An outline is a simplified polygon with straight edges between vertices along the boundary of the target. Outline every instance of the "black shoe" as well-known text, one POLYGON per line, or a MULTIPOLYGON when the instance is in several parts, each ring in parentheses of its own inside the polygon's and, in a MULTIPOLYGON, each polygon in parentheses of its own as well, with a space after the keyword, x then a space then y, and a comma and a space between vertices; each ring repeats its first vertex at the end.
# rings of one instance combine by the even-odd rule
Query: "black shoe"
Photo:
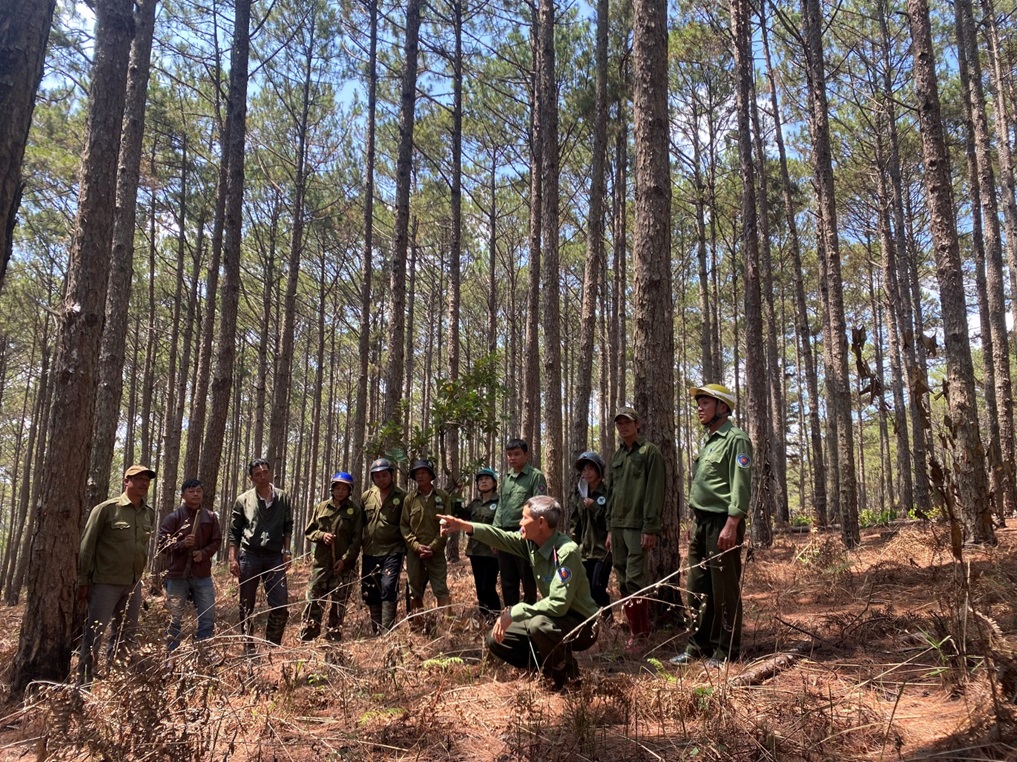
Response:
POLYGON ((677 666, 687 665, 699 659, 698 655, 687 652, 682 652, 671 658, 670 663, 677 666))
POLYGON ((707 668, 722 668, 727 662, 725 658, 711 657, 706 663, 707 668))
POLYGON ((300 631, 299 639, 304 642, 312 641, 316 639, 320 634, 320 630, 308 628, 300 631))
POLYGON ((336 629, 329 629, 326 633, 325 637, 325 641, 337 643, 342 641, 342 634, 340 630, 336 629))

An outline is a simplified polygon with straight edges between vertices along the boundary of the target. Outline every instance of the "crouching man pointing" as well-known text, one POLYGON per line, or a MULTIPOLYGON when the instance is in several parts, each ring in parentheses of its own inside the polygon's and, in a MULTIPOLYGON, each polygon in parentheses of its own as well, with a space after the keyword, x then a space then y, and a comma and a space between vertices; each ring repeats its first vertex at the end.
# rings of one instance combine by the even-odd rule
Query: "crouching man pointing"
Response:
POLYGON ((563 517, 562 507, 550 496, 535 496, 526 501, 518 534, 483 524, 476 524, 449 516, 440 516, 443 535, 463 530, 475 539, 494 548, 529 559, 542 598, 535 603, 520 602, 502 611, 486 641, 491 653, 510 664, 525 669, 539 668, 552 681, 554 689, 560 689, 569 678, 578 678, 578 667, 572 653, 590 648, 597 639, 598 605, 593 601, 578 546, 558 529, 563 517))

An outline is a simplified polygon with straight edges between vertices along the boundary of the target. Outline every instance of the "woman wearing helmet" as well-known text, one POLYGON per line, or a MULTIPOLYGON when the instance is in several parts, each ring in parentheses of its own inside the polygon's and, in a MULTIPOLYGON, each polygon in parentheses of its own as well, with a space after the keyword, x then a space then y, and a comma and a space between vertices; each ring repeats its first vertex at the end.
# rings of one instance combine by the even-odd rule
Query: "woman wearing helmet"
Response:
POLYGON ((355 481, 349 473, 341 471, 333 476, 330 484, 331 498, 318 504, 304 534, 315 545, 313 566, 306 596, 307 602, 303 612, 300 639, 306 641, 314 640, 320 633, 324 606, 329 598, 331 603, 325 637, 328 641, 338 642, 342 638, 341 629, 351 588, 356 578, 357 565, 362 543, 364 518, 362 509, 350 498, 355 481))
MULTIPOLYGON (((500 613, 501 603, 497 589, 499 567, 497 555, 493 549, 470 536, 466 552, 470 560, 481 614, 485 619, 492 620, 500 613)), ((495 513, 498 507, 497 474, 493 469, 486 467, 478 470, 475 475, 475 482, 479 495, 466 507, 458 507, 455 513, 457 517, 474 523, 493 524, 495 513)))
POLYGON ((581 476, 572 497, 571 514, 571 537, 581 545, 582 562, 589 580, 593 599, 603 610, 605 617, 610 617, 610 597, 607 590, 611 569, 611 555, 606 545, 609 534, 609 519, 607 489, 603 479, 606 466, 600 455, 595 452, 588 451, 581 454, 574 465, 581 476))

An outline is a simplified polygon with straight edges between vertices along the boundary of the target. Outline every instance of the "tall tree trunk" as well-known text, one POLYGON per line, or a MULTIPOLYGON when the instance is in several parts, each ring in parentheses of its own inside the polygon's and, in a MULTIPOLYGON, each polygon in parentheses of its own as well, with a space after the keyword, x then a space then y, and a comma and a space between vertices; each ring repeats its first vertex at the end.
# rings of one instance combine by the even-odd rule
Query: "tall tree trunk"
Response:
POLYGON ((999 415, 989 414, 990 429, 989 462, 998 506, 997 513, 1000 518, 1012 515, 1017 508, 1017 485, 1014 480, 1014 430, 1013 397, 1004 290, 1004 268, 997 191, 985 104, 981 67, 971 0, 955 0, 958 34, 958 59, 966 64, 970 74, 961 78, 967 80, 967 103, 974 146, 976 181, 980 187, 984 241, 986 289, 989 327, 992 341, 990 358, 993 366, 994 397, 999 415))
POLYGON ((837 442, 837 475, 839 511, 841 518, 843 540, 848 547, 855 547, 860 539, 858 523, 857 488, 855 473, 851 396, 848 372, 848 355, 832 157, 822 40, 823 20, 819 0, 803 0, 806 46, 806 52, 815 181, 817 192, 825 261, 825 309, 829 322, 830 364, 826 369, 829 391, 828 407, 836 424, 837 442))
POLYGON ((948 155, 941 116, 928 6, 925 0, 909 0, 907 5, 913 44, 914 82, 921 132, 930 223, 936 255, 937 280, 939 284, 945 344, 951 433, 954 439, 953 470, 969 542, 990 543, 995 541, 991 513, 987 500, 988 486, 983 465, 985 454, 980 437, 972 362, 968 335, 963 277, 958 241, 948 155))
POLYGON ((221 298, 214 371, 211 378, 209 411, 198 467, 199 479, 205 484, 218 485, 231 398, 236 355, 236 332, 240 285, 240 263, 242 236, 248 76, 249 65, 251 0, 236 0, 233 40, 231 55, 229 96, 225 148, 227 171, 223 220, 222 279, 219 291, 221 298))
POLYGON ((767 359, 764 345, 758 222, 752 124, 753 72, 751 14, 748 0, 732 0, 730 8, 735 62, 736 114, 741 180, 741 235, 745 264, 745 278, 746 358, 745 371, 748 387, 747 419, 750 437, 753 441, 754 463, 752 468, 751 533, 753 544, 768 548, 772 543, 773 501, 773 473, 771 461, 767 359))
POLYGON ((819 414, 818 376, 812 345, 812 334, 809 323, 809 312, 804 289, 801 248, 792 194, 792 186, 783 136, 782 120, 768 41, 766 18, 763 14, 765 2, 760 5, 760 28, 770 100, 774 119, 774 140, 777 145, 789 246, 792 257, 792 278, 794 285, 796 324, 799 353, 804 365, 806 386, 808 392, 810 457, 812 477, 812 505, 815 524, 824 527, 827 522, 826 470, 822 444, 822 426, 819 414))
POLYGON ((54 365, 54 399, 48 430, 60 433, 50 439, 45 465, 39 523, 32 539, 31 565, 28 576, 28 598, 11 675, 11 691, 18 696, 33 679, 62 681, 68 673, 71 654, 71 631, 76 594, 78 532, 85 510, 83 491, 67 490, 65 484, 86 484, 90 462, 100 350, 114 223, 114 209, 108 202, 108 189, 115 187, 123 121, 128 63, 134 27, 131 0, 99 0, 96 4, 96 42, 76 221, 71 247, 64 303, 58 316, 59 328, 54 365))
POLYGON ((126 92, 122 139, 117 175, 115 220, 99 367, 99 384, 97 392, 93 447, 90 465, 90 476, 86 490, 86 508, 109 498, 111 468, 121 407, 129 305, 133 278, 134 239, 137 221, 137 199, 155 15, 157 0, 143 0, 138 3, 135 15, 135 35, 132 45, 126 92))
POLYGON ((384 423, 394 421, 402 393, 402 383, 404 368, 406 267, 410 214, 409 198, 412 175, 413 137, 415 112, 419 28, 421 21, 421 0, 408 0, 406 7, 406 36, 399 125, 399 143, 397 161, 395 214, 391 261, 390 298, 389 355, 386 373, 386 385, 382 419, 384 423))
POLYGON ((370 18, 368 78, 367 134, 363 221, 364 229, 364 241, 361 271, 361 307, 358 347, 359 368, 355 412, 352 424, 352 473, 358 478, 364 476, 364 444, 368 419, 368 380, 370 352, 371 301, 373 269, 373 225, 376 115, 377 101, 377 52, 378 18, 377 0, 366 0, 370 18))
POLYGON ((559 180, 558 107, 554 43, 555 15, 555 0, 540 0, 539 7, 540 18, 538 35, 540 56, 538 95, 541 143, 541 217, 542 239, 541 262, 542 327, 544 336, 544 347, 542 377, 545 408, 543 416, 547 434, 541 461, 551 495, 564 495, 562 395, 562 371, 559 256, 559 180))
MULTIPOLYGON (((635 229, 633 247, 634 275, 634 333, 633 337, 634 405, 641 416, 641 433, 660 447, 665 467, 665 498, 661 519, 662 528, 652 563, 652 579, 661 579, 679 569, 679 512, 673 395, 674 385, 674 361, 673 300, 671 284, 671 197, 667 105, 667 0, 633 0, 633 47, 634 53, 633 92, 635 139, 635 229)), ((674 595, 663 597, 677 599, 677 587, 674 595)))
POLYGON ((599 287, 604 267, 604 200, 606 184, 605 170, 607 147, 607 61, 609 13, 608 0, 597 0, 595 115, 594 119, 587 249, 584 274, 578 355, 578 373, 576 394, 577 408, 573 418, 571 455, 573 462, 588 445, 588 425, 592 387, 594 344, 597 322, 596 308, 599 300, 599 287))
POLYGON ((305 203, 307 179, 307 148, 311 102, 311 86, 314 73, 314 52, 317 41, 315 11, 309 11, 305 16, 308 27, 302 75, 300 112, 293 114, 297 136, 294 181, 293 219, 287 271, 286 290, 283 306, 283 321, 280 346, 278 351, 269 430, 268 460, 278 468, 283 461, 289 425, 289 394, 293 361, 297 292, 301 258, 303 251, 305 203))
POLYGON ((3 285, 7 265, 12 253, 13 233, 23 188, 21 168, 32 120, 37 90, 41 81, 48 39, 57 0, 9 0, 4 9, 4 23, 0 25, 0 70, 6 74, 0 79, 0 111, 5 117, 0 123, 0 290, 3 285))
MULTIPOLYGON (((451 9, 455 43, 453 62, 453 82, 451 196, 451 224, 448 303, 449 313, 449 375, 451 383, 455 384, 459 381, 460 365, 460 277, 462 250, 462 140, 463 118, 463 54, 462 45, 463 23, 463 0, 452 0, 451 9)), ((459 463, 459 431, 457 426, 452 426, 449 431, 447 448, 448 456, 448 486, 458 488, 461 477, 459 463)), ((446 547, 458 547, 457 543, 449 543, 446 547)))
POLYGON ((533 69, 530 106, 530 154, 529 243, 527 309, 524 355, 522 407, 522 437, 528 441, 531 460, 540 461, 541 411, 539 303, 541 262, 543 174, 543 148, 544 144, 539 111, 541 99, 540 91, 540 17, 535 6, 531 6, 532 11, 531 40, 533 69))

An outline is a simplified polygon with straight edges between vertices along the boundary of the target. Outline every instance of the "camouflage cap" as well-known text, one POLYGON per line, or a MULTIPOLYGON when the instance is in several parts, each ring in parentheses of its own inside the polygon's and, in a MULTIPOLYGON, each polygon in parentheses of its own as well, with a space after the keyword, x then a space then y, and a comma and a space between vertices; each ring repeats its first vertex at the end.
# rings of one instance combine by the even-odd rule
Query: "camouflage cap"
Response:
POLYGON ((639 420, 638 415, 633 407, 624 407, 619 409, 614 418, 615 423, 619 418, 626 417, 635 422, 639 420))
POLYGON ((127 479, 137 475, 146 475, 150 478, 156 478, 157 475, 155 471, 146 466, 137 464, 131 466, 125 471, 124 478, 127 479))

